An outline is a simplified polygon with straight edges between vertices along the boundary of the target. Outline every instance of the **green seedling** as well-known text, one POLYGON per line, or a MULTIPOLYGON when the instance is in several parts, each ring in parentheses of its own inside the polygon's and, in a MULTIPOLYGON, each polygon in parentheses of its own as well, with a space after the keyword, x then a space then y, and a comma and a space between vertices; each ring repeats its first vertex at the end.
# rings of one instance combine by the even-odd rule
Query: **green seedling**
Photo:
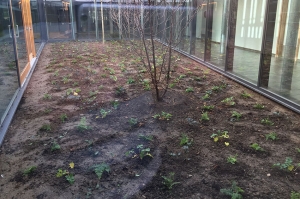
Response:
POLYGON ((210 120, 208 114, 208 112, 203 112, 205 113, 201 114, 201 121, 209 121, 210 120))
POLYGON ((65 84, 69 82, 69 80, 67 76, 64 76, 62 82, 63 80, 64 85, 65 84))
POLYGON ((236 164, 237 162, 237 155, 233 156, 231 155, 227 158, 227 162, 232 164, 236 164))
POLYGON ((153 141, 153 136, 151 135, 145 135, 139 134, 139 139, 147 141, 153 141))
POLYGON ((300 148, 295 148, 298 153, 300 153, 300 148))
POLYGON ((111 102, 112 105, 114 109, 117 109, 119 105, 119 101, 117 100, 115 100, 111 102))
POLYGON ((243 198, 241 194, 242 193, 244 193, 244 190, 237 186, 237 183, 234 181, 233 180, 231 187, 232 188, 226 189, 220 189, 220 192, 225 195, 231 196, 231 199, 241 199, 243 198))
POLYGON ((232 111, 232 113, 231 111, 232 115, 230 115, 238 120, 242 117, 242 114, 236 111, 232 111))
POLYGON ((191 87, 189 87, 184 91, 189 92, 194 92, 194 89, 191 87))
POLYGON ((96 91, 94 92, 92 91, 89 92, 89 97, 93 97, 97 95, 99 93, 96 91))
POLYGON ((243 98, 250 98, 252 96, 250 94, 245 92, 244 90, 241 95, 243 98))
POLYGON ((211 90, 217 92, 221 90, 222 89, 218 86, 213 86, 211 90))
POLYGON ((171 83, 170 85, 169 83, 169 88, 174 88, 175 84, 176 83, 171 83))
POLYGON ((52 95, 51 97, 51 94, 46 93, 46 95, 45 93, 43 97, 45 100, 50 99, 51 99, 52 95))
POLYGON ((151 88, 150 84, 148 80, 143 80, 144 91, 145 90, 150 90, 151 88))
POLYGON ((223 99, 225 100, 220 101, 226 105, 230 105, 231 106, 235 105, 235 102, 233 100, 235 99, 232 97, 228 97, 228 98, 223 99))
POLYGON ((170 120, 172 118, 172 114, 162 111, 161 114, 156 114, 153 116, 151 116, 155 119, 166 120, 170 120))
POLYGON ((113 75, 110 75, 110 79, 111 79, 115 82, 117 82, 117 78, 118 80, 117 76, 113 75))
POLYGON ((129 78, 127 81, 127 84, 131 84, 135 83, 135 80, 133 78, 129 78))
POLYGON ((129 121, 129 123, 131 127, 135 127, 138 123, 138 119, 134 118, 130 118, 129 121))
POLYGON ((261 124, 269 125, 270 126, 274 125, 274 123, 268 118, 263 119, 261 120, 261 124))
POLYGON ((268 140, 270 139, 274 141, 278 139, 277 134, 275 132, 271 132, 271 133, 265 135, 267 141, 268 140))
POLYGON ((215 107, 212 105, 204 105, 203 108, 203 110, 209 111, 213 109, 215 107))
POLYGON ((182 134, 182 136, 180 140, 180 146, 188 145, 192 145, 191 144, 193 140, 194 139, 190 139, 186 134, 182 134))
POLYGON ((23 171, 23 175, 27 176, 32 174, 36 169, 38 167, 34 166, 32 166, 28 168, 23 171))
POLYGON ((78 82, 74 82, 73 85, 74 87, 79 85, 79 83, 78 82))
POLYGON ((228 131, 224 131, 218 130, 217 133, 213 133, 210 137, 215 141, 213 142, 217 142, 222 139, 227 139, 229 138, 228 131))
POLYGON ((66 180, 72 185, 73 183, 74 185, 75 179, 73 174, 68 174, 66 175, 65 176, 66 180))
MULTIPOLYGON (((275 167, 276 167, 280 169, 280 170, 289 171, 289 172, 293 171, 293 170, 295 166, 293 165, 293 161, 290 157, 286 157, 286 159, 284 163, 276 163, 272 166, 275 167)), ((297 165, 300 166, 300 163, 297 165)))
POLYGON ((204 100, 208 100, 210 97, 211 96, 207 93, 201 98, 204 100))
POLYGON ((68 96, 73 93, 73 89, 72 88, 68 88, 66 92, 67 97, 68 96))
POLYGON ((126 89, 124 87, 120 86, 116 88, 115 87, 115 92, 116 96, 121 96, 126 94, 126 89))
POLYGON ((183 74, 178 77, 179 80, 185 78, 187 76, 183 74))
POLYGON ((144 148, 143 144, 139 145, 137 147, 138 151, 139 149, 139 153, 140 159, 142 159, 147 156, 151 157, 152 158, 153 158, 152 154, 149 152, 151 151, 150 148, 144 148))
POLYGON ((50 124, 45 124, 39 129, 42 131, 51 131, 51 128, 50 124))
POLYGON ((110 167, 109 165, 105 163, 100 163, 102 164, 95 165, 92 167, 94 171, 98 178, 99 179, 101 179, 102 176, 105 171, 108 175, 110 172, 110 167))
POLYGON ((263 148, 258 145, 260 144, 254 143, 249 146, 252 148, 256 151, 264 151, 264 149, 263 148))
POLYGON ((296 192, 292 191, 290 197, 290 199, 300 199, 300 192, 296 192))
POLYGON ((81 117, 81 118, 80 122, 78 126, 79 131, 84 131, 89 129, 89 125, 88 127, 86 120, 86 117, 81 117))
POLYGON ((174 172, 170 172, 168 176, 162 176, 163 180, 163 185, 165 185, 167 189, 171 190, 172 189, 174 185, 181 183, 179 182, 174 182, 174 177, 175 173, 174 172))
POLYGON ((259 109, 264 109, 266 107, 264 105, 257 103, 254 105, 253 106, 254 108, 259 109))
POLYGON ((54 151, 62 149, 61 148, 59 144, 55 142, 53 142, 51 148, 52 153, 54 151))
POLYGON ((60 118, 62 122, 65 122, 66 118, 67 120, 67 115, 64 113, 60 115, 60 118))
POLYGON ((110 113, 110 110, 106 111, 103 109, 102 110, 101 108, 100 113, 103 119, 104 118, 110 113))
POLYGON ((129 157, 130 155, 135 153, 133 149, 130 150, 125 152, 125 156, 129 157))

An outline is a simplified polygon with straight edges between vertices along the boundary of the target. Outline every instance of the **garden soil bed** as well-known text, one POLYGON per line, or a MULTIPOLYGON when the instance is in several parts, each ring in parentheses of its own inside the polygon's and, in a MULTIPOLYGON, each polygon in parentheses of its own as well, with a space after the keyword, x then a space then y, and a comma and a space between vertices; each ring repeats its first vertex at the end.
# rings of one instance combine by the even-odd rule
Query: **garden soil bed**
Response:
POLYGON ((123 43, 115 42, 108 42, 104 45, 97 42, 48 43, 44 49, 1 148, 0 155, 0 198, 45 198, 131 198, 135 199, 182 198, 230 198, 219 191, 230 186, 235 180, 244 191, 243 198, 284 199, 289 198, 292 191, 300 192, 300 174, 297 165, 300 161, 300 153, 295 149, 300 147, 300 119, 299 115, 179 54, 174 53, 176 72, 171 73, 172 87, 161 102, 155 102, 147 83, 147 75, 138 59, 132 55, 123 43), (289 170, 282 170, 272 166, 276 163, 284 163, 287 157, 291 158, 295 167, 289 170), (170 189, 165 186, 163 177, 174 172, 174 182, 178 182, 170 189), (95 172, 95 168, 100 165, 108 165, 110 172, 104 171, 100 179, 95 172), (277 140, 266 140, 266 135, 273 132, 277 134, 277 140), (219 132, 226 132, 229 137, 220 135, 217 140, 210 137, 219 132), (171 114, 170 118, 152 117, 163 112, 171 114), (228 156, 235 156, 238 161, 234 164, 227 162, 228 156), (256 150, 249 146, 256 142, 264 151, 256 150), (233 98, 234 105, 226 104, 223 99, 233 98), (188 144, 180 144, 184 135, 188 138, 188 144), (68 182, 66 176, 74 176, 74 184, 68 182), (62 177, 56 177, 59 169, 66 172, 62 177), (234 111, 241 114, 240 120, 232 116, 234 111), (209 120, 204 121, 203 113, 207 113, 209 120), (254 108, 256 104, 263 105, 263 109, 254 108), (204 110, 206 106, 215 106, 210 110, 204 110), (270 120, 270 125, 261 122, 270 120), (141 155, 144 149, 146 156, 141 155), (245 93, 252 95, 247 97, 245 93))

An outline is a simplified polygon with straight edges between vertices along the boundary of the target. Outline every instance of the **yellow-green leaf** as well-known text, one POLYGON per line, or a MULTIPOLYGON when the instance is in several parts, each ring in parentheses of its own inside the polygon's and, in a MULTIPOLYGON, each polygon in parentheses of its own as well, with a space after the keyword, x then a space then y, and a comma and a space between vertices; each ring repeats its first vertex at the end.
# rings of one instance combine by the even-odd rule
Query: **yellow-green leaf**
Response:
POLYGON ((74 162, 71 162, 69 165, 71 169, 73 169, 75 165, 74 162))
POLYGON ((218 141, 218 137, 214 137, 214 142, 217 142, 218 141))
POLYGON ((293 164, 292 166, 291 164, 288 168, 289 171, 292 171, 294 168, 293 164))

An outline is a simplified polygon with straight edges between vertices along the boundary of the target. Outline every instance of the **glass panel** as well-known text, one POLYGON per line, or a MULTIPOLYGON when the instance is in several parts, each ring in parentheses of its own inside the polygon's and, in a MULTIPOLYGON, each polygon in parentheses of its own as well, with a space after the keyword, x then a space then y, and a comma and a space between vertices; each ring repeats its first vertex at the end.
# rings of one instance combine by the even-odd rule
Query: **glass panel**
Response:
POLYGON ((93 3, 89 3, 75 2, 75 12, 77 27, 77 39, 96 39, 96 25, 98 25, 96 22, 97 17, 96 19, 95 4, 93 3))
MULTIPOLYGON (((266 0, 259 0, 261 1, 253 0, 238 0, 238 6, 236 26, 235 43, 234 54, 233 67, 232 72, 245 79, 251 82, 256 84, 258 79, 259 66, 262 41, 264 23, 265 13, 266 0)), ((230 27, 230 23, 228 26, 230 27)))
POLYGON ((211 36, 211 46, 210 59, 207 60, 208 62, 213 64, 214 65, 224 69, 225 68, 225 64, 226 56, 225 58, 226 51, 227 29, 228 20, 229 4, 229 0, 215 0, 210 2, 210 5, 211 9, 210 9, 213 13, 209 15, 211 18, 212 35, 211 36))
POLYGON ((32 19, 32 23, 34 35, 35 47, 35 48, 37 52, 41 44, 40 23, 39 14, 38 16, 37 0, 31 0, 30 3, 32 19))
POLYGON ((50 39, 64 39, 71 38, 71 33, 70 12, 70 5, 68 1, 45 1, 45 8, 47 23, 49 38, 50 39))
POLYGON ((299 51, 300 39, 300 27, 299 23, 300 17, 300 0, 282 0, 278 2, 276 19, 275 26, 275 34, 273 40, 273 46, 271 62, 270 68, 269 75, 264 75, 269 76, 268 85, 264 85, 264 87, 295 102, 299 104, 300 102, 300 55, 299 51))
POLYGON ((1 45, 0 52, 0 116, 1 120, 0 125, 4 119, 3 115, 19 85, 18 80, 17 71, 14 52, 13 47, 12 33, 10 25, 10 21, 8 5, 8 1, 0 1, 0 47, 1 45))

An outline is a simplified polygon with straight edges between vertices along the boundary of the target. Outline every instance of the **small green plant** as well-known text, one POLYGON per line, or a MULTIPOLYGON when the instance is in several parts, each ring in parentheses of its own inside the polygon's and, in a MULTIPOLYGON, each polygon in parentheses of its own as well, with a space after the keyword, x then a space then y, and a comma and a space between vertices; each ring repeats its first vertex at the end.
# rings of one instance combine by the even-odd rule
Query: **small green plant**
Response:
MULTIPOLYGON (((286 159, 284 163, 276 163, 272 166, 275 167, 276 167, 280 169, 281 170, 288 171, 292 171, 294 168, 293 161, 290 157, 286 157, 286 159)), ((300 163, 297 165, 300 166, 300 163)))
POLYGON ((65 122, 66 118, 67 120, 67 115, 64 113, 60 115, 60 118, 62 122, 65 122))
POLYGON ((59 149, 61 149, 60 145, 56 142, 53 142, 51 147, 51 151, 61 150, 59 149))
POLYGON ((264 151, 264 149, 263 148, 258 145, 260 144, 254 143, 249 146, 252 148, 256 151, 264 151))
POLYGON ((67 96, 73 93, 73 89, 72 88, 68 88, 66 92, 66 94, 67 96))
POLYGON ((94 171, 98 178, 98 179, 102 179, 101 178, 104 172, 108 173, 109 175, 110 171, 110 167, 109 165, 105 163, 100 163, 102 164, 95 165, 92 167, 94 171))
POLYGON ((117 109, 119 105, 119 101, 117 100, 115 100, 111 102, 112 105, 114 109, 117 109))
POLYGON ((89 125, 88 127, 86 120, 86 117, 81 117, 81 118, 80 122, 78 126, 79 131, 84 131, 89 129, 89 125))
POLYGON ((213 86, 211 90, 217 92, 221 90, 222 89, 218 86, 213 86))
POLYGON ((253 106, 254 108, 259 109, 264 109, 266 107, 264 105, 257 103, 254 105, 253 106))
POLYGON ((296 192, 292 191, 290 197, 290 199, 300 199, 300 192, 296 192))
POLYGON ((117 76, 113 75, 110 75, 110 79, 111 79, 115 82, 117 82, 117 76))
POLYGON ((64 76, 62 82, 63 80, 64 85, 65 84, 69 82, 69 80, 68 76, 64 76))
POLYGON ((167 189, 171 190, 172 189, 174 185, 181 183, 179 182, 174 182, 174 177, 175 173, 174 172, 170 172, 168 176, 162 176, 163 180, 163 185, 165 185, 167 189))
POLYGON ((295 148, 298 153, 300 153, 300 148, 295 148))
POLYGON ((73 174, 68 174, 66 175, 65 176, 66 180, 72 185, 73 183, 74 185, 75 179, 73 174))
POLYGON ((97 95, 99 93, 96 91, 94 92, 92 91, 89 92, 89 97, 93 97, 97 95))
POLYGON ((242 193, 244 193, 244 190, 237 186, 237 183, 234 181, 233 180, 231 187, 232 188, 226 189, 220 189, 220 192, 225 195, 231 196, 231 199, 241 199, 243 198, 241 194, 242 193))
POLYGON ((143 80, 144 91, 145 90, 150 90, 151 88, 149 81, 150 80, 143 80))
POLYGON ((131 84, 135 83, 135 80, 133 78, 129 78, 127 81, 127 84, 131 84))
POLYGON ((130 118, 129 121, 129 123, 131 127, 135 127, 138 123, 138 119, 134 118, 130 118))
POLYGON ((184 91, 189 92, 194 92, 194 89, 191 87, 189 87, 184 91))
POLYGON ((191 144, 193 140, 194 139, 190 139, 186 134, 182 134, 182 136, 180 140, 180 146, 188 145, 192 145, 191 144))
POLYGON ((102 118, 105 118, 110 112, 110 110, 107 111, 103 109, 100 110, 100 111, 102 118))
POLYGON ((265 135, 267 141, 268 140, 270 139, 274 141, 278 139, 277 134, 275 132, 271 132, 271 133, 265 135))
POLYGON ((51 99, 52 95, 51 97, 51 94, 46 93, 46 95, 45 93, 43 97, 45 100, 50 99, 51 99))
POLYGON ((151 149, 149 148, 144 148, 143 144, 139 145, 137 147, 138 151, 139 149, 139 153, 140 159, 142 159, 147 156, 154 158, 153 157, 151 153, 150 154, 151 149))
POLYGON ((261 124, 269 125, 270 126, 274 125, 274 123, 268 118, 263 119, 261 120, 261 124))
POLYGON ((232 164, 236 164, 237 162, 237 154, 234 156, 230 155, 227 159, 227 162, 232 164))
POLYGON ((210 120, 208 114, 208 112, 203 112, 205 113, 201 114, 201 121, 209 121, 210 120))
POLYGON ((212 105, 204 105, 203 108, 203 110, 209 111, 213 109, 215 107, 212 105))
POLYGON ((207 93, 201 98, 204 100, 208 100, 210 97, 211 96, 207 93))
POLYGON ((213 133, 210 137, 215 141, 213 142, 217 142, 221 139, 227 139, 229 138, 228 131, 224 131, 218 130, 217 133, 213 133))
POLYGON ((250 94, 245 92, 244 90, 241 95, 243 98, 250 98, 252 96, 250 94))
POLYGON ((51 131, 51 127, 50 124, 43 124, 43 126, 39 129, 42 131, 51 131))
POLYGON ((242 114, 236 111, 232 111, 232 113, 231 111, 232 115, 230 115, 238 120, 242 117, 242 114))
POLYGON ((221 102, 227 105, 233 106, 234 104, 235 106, 234 98, 233 97, 230 97, 226 98, 223 100, 221 102))
POLYGON ((115 92, 116 96, 122 96, 126 94, 126 89, 124 87, 120 86, 116 88, 115 87, 115 92))
POLYGON ((147 141, 153 141, 153 136, 151 135, 145 135, 139 134, 139 139, 147 141))
POLYGON ((185 78, 187 76, 183 74, 181 74, 178 78, 179 80, 185 78))
POLYGON ((155 119, 166 120, 170 120, 172 118, 172 114, 162 111, 161 114, 156 114, 153 116, 151 116, 155 119))
POLYGON ((23 171, 23 175, 27 176, 32 174, 36 169, 38 167, 34 166, 30 166, 30 167, 26 169, 23 171))

